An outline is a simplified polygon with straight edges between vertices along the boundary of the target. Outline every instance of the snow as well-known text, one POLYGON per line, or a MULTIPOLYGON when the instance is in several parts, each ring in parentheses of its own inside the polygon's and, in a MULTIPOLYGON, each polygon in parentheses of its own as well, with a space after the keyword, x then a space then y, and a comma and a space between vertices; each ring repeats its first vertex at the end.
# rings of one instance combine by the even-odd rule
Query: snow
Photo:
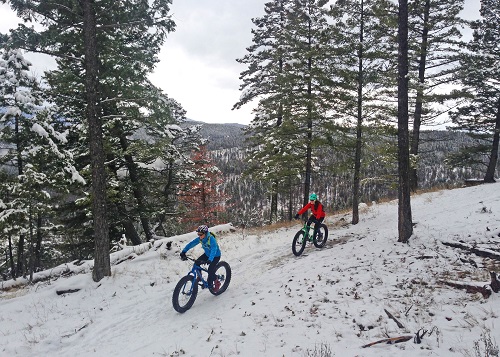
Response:
MULTIPOLYGON (((360 224, 349 225, 350 214, 329 215, 326 220, 330 233, 326 247, 320 250, 308 245, 302 256, 296 258, 291 251, 291 240, 301 224, 297 222, 247 231, 227 225, 213 227, 222 250, 223 259, 231 265, 233 275, 228 290, 217 297, 201 289, 192 308, 181 315, 172 309, 171 297, 176 283, 190 268, 190 264, 179 259, 180 249, 194 237, 194 233, 160 239, 138 246, 126 246, 111 254, 112 276, 95 283, 91 277, 92 261, 65 264, 40 274, 53 278, 30 286, 19 286, 0 292, 0 356, 330 356, 406 356, 474 356, 474 342, 481 348, 488 338, 497 348, 500 341, 498 314, 499 293, 493 293, 488 299, 443 284, 442 281, 469 282, 473 285, 482 286, 490 283, 489 270, 500 272, 499 264, 442 244, 448 242, 480 243, 495 251, 500 244, 500 183, 416 195, 412 197, 414 233, 408 244, 397 243, 397 201, 362 206, 360 210, 360 224), (412 336, 427 329, 419 345, 412 339, 396 344, 377 344, 365 348, 361 346, 387 337, 412 336), (78 290, 77 292, 58 295, 57 290, 78 290), (404 327, 398 327, 386 310, 404 327)), ((0 287, 13 287, 15 283, 7 281, 0 287)), ((191 255, 202 254, 199 245, 191 255)), ((489 356, 498 356, 498 351, 491 350, 489 356)))

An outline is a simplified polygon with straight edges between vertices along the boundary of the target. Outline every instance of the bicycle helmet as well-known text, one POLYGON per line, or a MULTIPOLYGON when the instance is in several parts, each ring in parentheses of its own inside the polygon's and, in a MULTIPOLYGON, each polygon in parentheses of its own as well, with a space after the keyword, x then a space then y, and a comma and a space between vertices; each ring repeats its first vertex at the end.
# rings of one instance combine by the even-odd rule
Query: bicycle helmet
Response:
POLYGON ((205 234, 207 233, 209 229, 208 230, 208 226, 204 225, 200 225, 197 229, 196 232, 205 234))
POLYGON ((312 201, 316 201, 317 199, 317 195, 314 193, 313 193, 309 196, 309 200, 312 201))

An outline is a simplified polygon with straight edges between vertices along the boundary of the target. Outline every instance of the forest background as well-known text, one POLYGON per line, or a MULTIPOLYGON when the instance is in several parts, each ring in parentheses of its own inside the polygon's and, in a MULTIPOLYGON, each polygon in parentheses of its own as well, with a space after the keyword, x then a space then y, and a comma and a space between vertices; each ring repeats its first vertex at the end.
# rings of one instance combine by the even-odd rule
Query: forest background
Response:
POLYGON ((0 267, 4 279, 29 276, 39 270, 64 261, 95 258, 94 280, 110 274, 108 251, 125 240, 133 245, 192 230, 196 225, 232 222, 237 225, 254 226, 290 219, 312 191, 318 194, 328 212, 352 209, 352 224, 356 224, 359 203, 394 198, 404 182, 414 191, 441 186, 454 187, 474 178, 491 183, 498 175, 498 137, 500 130, 500 70, 498 17, 500 5, 493 0, 482 0, 481 19, 470 22, 460 17, 463 1, 411 1, 398 4, 381 0, 360 1, 286 0, 266 2, 264 16, 253 19, 253 42, 239 62, 248 67, 240 74, 242 96, 233 108, 255 104, 254 119, 243 131, 235 125, 222 125, 217 130, 222 136, 208 130, 211 125, 189 122, 182 105, 147 79, 158 62, 159 49, 176 26, 169 13, 170 1, 84 2, 4 1, 26 22, 0 37, 2 59, 0 66, 1 150, 0 216, 2 260, 0 267), (24 51, 44 53, 56 57, 57 69, 46 72, 40 81, 29 73, 31 65, 24 57, 24 51), (407 85, 406 111, 410 131, 401 129, 400 80, 407 85), (450 131, 422 131, 422 127, 442 126, 444 121, 453 125, 450 131), (401 40, 407 53, 406 75, 401 76, 401 40), (401 170, 405 149, 410 166, 401 170), (409 133, 407 145, 401 150, 401 138, 409 133), (461 34, 467 29, 474 34, 466 41, 461 34), (408 36, 401 36, 402 25, 407 26, 408 36), (401 18, 402 9, 408 11, 404 22, 401 18))

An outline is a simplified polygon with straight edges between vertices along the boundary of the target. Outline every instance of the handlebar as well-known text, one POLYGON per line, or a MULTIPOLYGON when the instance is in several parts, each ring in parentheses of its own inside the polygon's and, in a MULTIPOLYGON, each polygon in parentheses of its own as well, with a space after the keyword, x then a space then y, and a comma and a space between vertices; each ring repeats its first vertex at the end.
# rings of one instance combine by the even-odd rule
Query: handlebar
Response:
MULTIPOLYGON (((190 256, 186 256, 186 260, 191 260, 189 261, 195 262, 198 260, 194 258, 193 258, 190 256)), ((208 260, 206 263, 208 264, 208 260)), ((203 262, 201 265, 204 264, 203 262)))

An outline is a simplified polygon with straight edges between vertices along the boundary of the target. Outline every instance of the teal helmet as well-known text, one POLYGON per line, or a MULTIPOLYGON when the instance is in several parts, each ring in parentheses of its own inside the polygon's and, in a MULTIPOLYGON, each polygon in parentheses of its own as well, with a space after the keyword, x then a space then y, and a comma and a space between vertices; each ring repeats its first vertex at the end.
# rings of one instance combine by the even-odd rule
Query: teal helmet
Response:
POLYGON ((317 199, 317 195, 314 193, 313 193, 309 196, 309 200, 312 201, 316 201, 317 199))

